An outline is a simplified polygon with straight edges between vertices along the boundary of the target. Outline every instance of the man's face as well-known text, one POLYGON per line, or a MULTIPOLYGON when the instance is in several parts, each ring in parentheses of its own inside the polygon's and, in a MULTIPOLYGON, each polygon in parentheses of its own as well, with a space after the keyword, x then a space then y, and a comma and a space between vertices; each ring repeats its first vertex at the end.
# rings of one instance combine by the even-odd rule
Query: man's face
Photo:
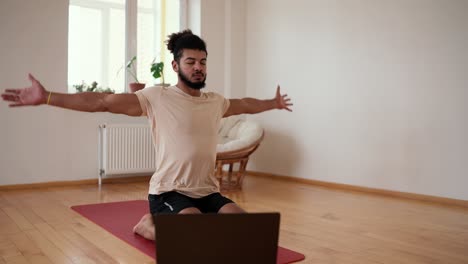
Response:
POLYGON ((205 86, 206 76, 206 70, 207 54, 203 51, 200 50, 184 49, 181 57, 179 63, 173 61, 173 66, 174 70, 178 73, 179 79, 191 88, 197 90, 201 89, 205 86))

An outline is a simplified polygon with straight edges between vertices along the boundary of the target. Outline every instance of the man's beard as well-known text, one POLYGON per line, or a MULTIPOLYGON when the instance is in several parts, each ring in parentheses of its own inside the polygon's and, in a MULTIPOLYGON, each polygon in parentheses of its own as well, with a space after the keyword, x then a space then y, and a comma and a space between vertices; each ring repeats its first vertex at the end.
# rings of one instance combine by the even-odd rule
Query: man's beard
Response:
POLYGON ((198 82, 194 82, 190 81, 187 77, 183 72, 179 70, 178 75, 184 84, 193 89, 198 90, 199 90, 205 87, 206 83, 205 84, 206 78, 206 73, 203 80, 198 82))

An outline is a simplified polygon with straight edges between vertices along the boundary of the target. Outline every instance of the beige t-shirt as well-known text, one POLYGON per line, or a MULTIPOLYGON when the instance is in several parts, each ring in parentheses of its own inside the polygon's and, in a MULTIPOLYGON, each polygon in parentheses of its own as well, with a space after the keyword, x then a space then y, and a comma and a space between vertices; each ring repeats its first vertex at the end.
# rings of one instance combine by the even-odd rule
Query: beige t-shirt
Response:
POLYGON ((229 100, 216 93, 210 92, 202 93, 200 97, 194 97, 185 93, 174 85, 170 87, 149 87, 135 93, 139 100, 143 113, 148 119, 151 127, 154 145, 156 152, 156 170, 151 179, 149 189, 149 194, 159 194, 173 190, 196 199, 219 191, 219 184, 214 175, 216 157, 217 135, 220 120, 229 107, 229 100))

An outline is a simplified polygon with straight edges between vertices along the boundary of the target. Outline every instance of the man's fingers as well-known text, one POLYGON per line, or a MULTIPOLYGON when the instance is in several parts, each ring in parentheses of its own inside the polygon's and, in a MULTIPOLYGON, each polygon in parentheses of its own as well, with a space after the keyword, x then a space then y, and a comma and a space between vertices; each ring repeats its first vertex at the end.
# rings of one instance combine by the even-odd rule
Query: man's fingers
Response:
POLYGON ((37 81, 31 73, 28 73, 28 77, 31 82, 37 81))
POLYGON ((281 107, 284 109, 290 112, 292 112, 292 109, 289 108, 292 106, 294 105, 290 102, 291 100, 291 99, 286 97, 288 96, 287 94, 281 95, 280 89, 280 85, 277 85, 277 98, 280 97, 280 102, 282 101, 283 106, 281 107))
POLYGON ((291 112, 293 111, 289 108, 294 105, 291 103, 284 102, 283 110, 284 109, 285 109, 291 112))
POLYGON ((11 93, 18 94, 22 91, 19 89, 6 89, 5 92, 7 93, 11 93))
POLYGON ((33 85, 36 84, 42 86, 42 85, 33 75, 29 73, 28 76, 31 81, 33 85))
POLYGON ((17 101, 18 96, 16 95, 6 94, 2 94, 2 98, 6 101, 17 101))

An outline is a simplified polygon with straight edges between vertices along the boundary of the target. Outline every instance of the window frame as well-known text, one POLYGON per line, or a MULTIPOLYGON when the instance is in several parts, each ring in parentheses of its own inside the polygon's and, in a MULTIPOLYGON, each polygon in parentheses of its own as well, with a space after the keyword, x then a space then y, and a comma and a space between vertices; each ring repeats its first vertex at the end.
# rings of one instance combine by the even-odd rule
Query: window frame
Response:
MULTIPOLYGON (((132 58, 137 55, 137 35, 138 5, 138 0, 125 0, 125 3, 123 7, 125 14, 125 53, 123 65, 132 58)), ((81 7, 96 9, 100 9, 102 16, 102 20, 103 32, 107 32, 109 27, 109 12, 107 12, 109 6, 118 9, 122 9, 122 5, 117 3, 95 1, 79 0, 69 0, 69 6, 73 5, 81 7)), ((155 3, 161 1, 179 1, 179 23, 180 27, 179 30, 187 28, 188 0, 153 0, 155 3)), ((107 61, 108 52, 106 51, 109 44, 107 38, 104 38, 101 48, 102 60, 107 61)), ((124 93, 129 93, 129 84, 132 79, 128 71, 125 71, 124 86, 124 93)), ((103 73, 108 72, 108 66, 106 63, 102 63, 101 67, 103 83, 108 83, 108 75, 103 73)), ((138 72, 137 65, 135 65, 135 71, 138 72)), ((70 91, 71 87, 68 87, 68 91, 70 91)))

